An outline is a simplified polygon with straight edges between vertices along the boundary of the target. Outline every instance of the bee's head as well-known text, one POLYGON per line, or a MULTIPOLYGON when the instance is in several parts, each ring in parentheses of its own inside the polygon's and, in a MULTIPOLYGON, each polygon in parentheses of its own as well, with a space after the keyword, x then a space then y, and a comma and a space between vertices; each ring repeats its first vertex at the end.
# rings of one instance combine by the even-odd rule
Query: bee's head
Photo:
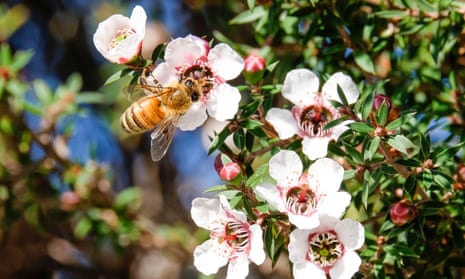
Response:
POLYGON ((199 100, 201 96, 201 89, 197 81, 196 81, 192 78, 186 78, 186 81, 185 79, 184 84, 188 90, 188 91, 190 94, 190 95, 192 102, 195 102, 199 100))

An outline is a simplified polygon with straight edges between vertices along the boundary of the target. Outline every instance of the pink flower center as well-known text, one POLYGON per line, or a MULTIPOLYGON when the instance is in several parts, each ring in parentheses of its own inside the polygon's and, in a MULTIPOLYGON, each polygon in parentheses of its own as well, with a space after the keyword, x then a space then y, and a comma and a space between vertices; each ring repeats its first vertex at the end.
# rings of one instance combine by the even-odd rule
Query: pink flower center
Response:
POLYGON ((110 50, 116 47, 119 43, 123 41, 130 36, 134 34, 136 34, 136 32, 134 29, 130 28, 126 28, 124 29, 120 29, 109 43, 108 47, 110 50))
POLYGON ((248 253, 249 249, 249 234, 248 225, 240 222, 231 221, 225 224, 223 238, 231 249, 232 249, 231 253, 231 257, 233 258, 240 254, 248 253))
POLYGON ((327 128, 328 123, 336 119, 340 118, 340 114, 334 106, 328 101, 323 97, 321 93, 316 93, 314 99, 312 103, 308 105, 303 107, 299 106, 294 106, 292 110, 294 118, 296 119, 301 135, 301 136, 316 137, 327 137, 331 136, 332 132, 332 128, 327 128))
POLYGON ((307 259, 320 267, 328 274, 329 270, 344 253, 344 245, 339 241, 335 232, 331 230, 326 232, 317 233, 313 233, 308 236, 308 244, 307 259))
POLYGON ((287 193, 286 198, 286 206, 288 210, 294 214, 302 215, 306 215, 306 216, 310 215, 315 211, 318 204, 318 198, 316 194, 306 185, 300 187, 294 187, 290 189, 287 193))

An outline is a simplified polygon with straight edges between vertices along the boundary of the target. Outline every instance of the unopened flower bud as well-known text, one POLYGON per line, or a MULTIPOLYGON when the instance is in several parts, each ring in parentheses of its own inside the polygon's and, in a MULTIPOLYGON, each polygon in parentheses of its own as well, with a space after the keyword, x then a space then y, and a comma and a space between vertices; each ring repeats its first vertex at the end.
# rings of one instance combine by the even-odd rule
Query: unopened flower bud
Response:
POLYGON ((378 111, 383 103, 383 102, 385 103, 387 108, 389 109, 391 106, 390 98, 385 95, 379 94, 374 97, 373 104, 373 108, 378 111))
POLYGON ((416 218, 417 212, 417 208, 413 205, 412 205, 410 201, 404 199, 392 205, 389 212, 391 220, 396 226, 402 226, 406 224, 416 218))
POLYGON ((245 58, 244 63, 244 76, 246 79, 250 84, 254 84, 258 83, 263 76, 266 64, 264 58, 258 55, 254 54, 250 54, 245 58))
POLYGON ((264 58, 258 55, 254 54, 250 54, 245 58, 244 63, 245 63, 244 67, 244 70, 248 72, 255 72, 262 71, 265 67, 265 62, 264 58))
POLYGON ((231 161, 228 157, 223 154, 220 154, 216 157, 214 165, 215 169, 222 180, 226 180, 227 181, 232 180, 237 177, 240 173, 241 169, 238 163, 234 162, 231 161))
POLYGON ((60 195, 60 204, 62 209, 65 210, 70 210, 72 209, 79 204, 81 200, 80 198, 75 192, 71 191, 65 191, 67 192, 62 192, 60 195))

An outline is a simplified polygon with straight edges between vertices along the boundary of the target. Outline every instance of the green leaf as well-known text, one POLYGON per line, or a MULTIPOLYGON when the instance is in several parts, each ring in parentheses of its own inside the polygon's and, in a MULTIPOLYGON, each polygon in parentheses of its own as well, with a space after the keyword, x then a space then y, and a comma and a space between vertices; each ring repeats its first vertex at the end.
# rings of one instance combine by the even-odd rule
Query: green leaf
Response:
POLYGON ((154 64, 159 58, 163 58, 165 49, 166 47, 166 43, 163 43, 156 46, 152 53, 151 58, 154 64))
POLYGON ((81 92, 77 95, 75 100, 76 104, 103 104, 105 103, 105 99, 103 95, 99 92, 81 92))
POLYGON ((375 73, 375 68, 373 62, 371 58, 368 54, 360 52, 354 52, 354 56, 355 62, 363 71, 373 74, 375 73))
POLYGON ((374 155, 377 151, 380 143, 381 138, 377 136, 369 140, 368 145, 368 146, 365 150, 364 154, 364 159, 368 161, 371 161, 374 155))
POLYGON ((263 123, 257 120, 251 119, 246 119, 241 123, 244 128, 251 130, 261 127, 263 124, 263 123))
POLYGON ((247 0, 247 2, 249 9, 253 9, 255 7, 256 1, 257 0, 247 0))
POLYGON ((39 101, 42 105, 47 105, 53 102, 53 93, 49 86, 42 80, 34 80, 32 84, 36 95, 39 101))
POLYGON ((229 21, 229 24, 241 24, 250 23, 255 21, 263 17, 266 17, 268 13, 263 7, 264 6, 258 6, 253 9, 246 10, 243 12, 239 14, 229 21))
POLYGON ((75 235, 78 239, 82 239, 86 237, 90 231, 92 227, 92 221, 88 218, 87 218, 84 217, 79 220, 74 229, 74 233, 75 235))
POLYGON ((237 148, 241 150, 244 148, 245 144, 245 134, 243 129, 239 128, 233 134, 233 141, 237 148))
POLYGON ((215 150, 219 148, 223 144, 225 140, 230 134, 230 133, 229 129, 225 128, 219 134, 215 136, 209 148, 208 153, 209 154, 210 154, 215 150))
POLYGON ((24 66, 28 64, 32 57, 33 57, 34 53, 32 50, 26 50, 24 51, 17 51, 11 64, 10 65, 11 69, 16 72, 23 68, 24 66))
POLYGON ((388 117, 388 109, 387 105, 385 101, 383 101, 383 102, 379 108, 379 109, 375 115, 376 122, 381 126, 383 126, 386 124, 388 117))
POLYGON ((129 207, 132 209, 136 209, 140 206, 141 198, 141 193, 139 188, 135 187, 130 187, 120 192, 116 198, 114 203, 115 209, 120 210, 122 210, 129 207))
POLYGON ((383 18, 403 18, 404 16, 408 16, 408 12, 403 10, 384 10, 386 11, 381 11, 374 13, 375 16, 383 18))
POLYGON ((120 70, 111 75, 105 82, 104 85, 108 85, 109 84, 117 81, 121 78, 127 75, 132 74, 130 73, 134 71, 133 70, 126 68, 121 70, 120 70))
POLYGON ((406 137, 402 135, 397 135, 393 137, 388 139, 387 142, 390 146, 394 148, 404 154, 408 154, 409 149, 416 148, 415 144, 412 142, 406 137))
POLYGON ((373 127, 365 123, 361 122, 354 122, 349 124, 349 127, 353 130, 360 133, 365 134, 370 134, 374 132, 375 130, 373 127))
POLYGON ((254 188, 263 181, 264 176, 267 175, 268 171, 268 164, 263 164, 259 166, 251 176, 247 179, 246 184, 248 187, 253 188, 254 188))

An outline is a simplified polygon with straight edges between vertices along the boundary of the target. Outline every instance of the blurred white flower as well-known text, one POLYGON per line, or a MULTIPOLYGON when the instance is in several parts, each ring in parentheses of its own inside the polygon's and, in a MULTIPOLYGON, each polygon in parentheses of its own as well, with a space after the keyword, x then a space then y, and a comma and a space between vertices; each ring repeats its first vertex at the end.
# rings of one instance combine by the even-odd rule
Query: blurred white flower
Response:
POLYGON ((155 79, 164 85, 168 85, 186 77, 190 77, 199 80, 207 81, 212 85, 205 88, 203 95, 198 102, 194 103, 187 113, 181 117, 177 126, 183 130, 192 130, 198 127, 204 123, 209 115, 219 121, 224 121, 233 118, 237 112, 241 96, 239 90, 225 82, 235 78, 240 74, 244 67, 244 61, 241 56, 226 44, 222 43, 216 45, 210 49, 208 42, 200 38, 193 35, 189 35, 185 37, 174 39, 168 43, 165 51, 164 62, 158 65, 152 73, 155 79))
POLYGON ((124 16, 120 14, 116 14, 111 16, 99 24, 93 37, 93 41, 96 48, 106 59, 113 63, 124 64, 130 62, 139 55, 142 47, 142 43, 145 35, 146 22, 147 18, 145 11, 141 6, 135 6, 131 14, 130 18, 124 16))
POLYGON ((289 72, 286 76, 282 91, 283 96, 294 104, 292 111, 276 108, 271 108, 266 115, 266 120, 272 124, 281 139, 286 139, 296 134, 303 138, 302 145, 304 153, 312 160, 326 156, 328 144, 330 140, 337 140, 340 135, 347 129, 346 125, 349 121, 343 122, 331 128, 325 129, 328 123, 341 117, 340 113, 331 103, 332 100, 342 102, 339 97, 338 90, 338 85, 342 90, 346 99, 349 104, 353 104, 359 97, 359 92, 355 84, 349 76, 339 72, 332 75, 323 86, 321 91, 319 91, 319 79, 314 73, 306 69, 296 69, 289 72))
POLYGON ((298 155, 293 151, 285 150, 281 150, 270 159, 269 164, 269 170, 270 176, 276 180, 276 185, 266 182, 259 185, 255 189, 258 194, 266 200, 279 211, 287 214, 291 223, 302 229, 310 229, 319 226, 319 215, 323 214, 335 217, 340 217, 343 213, 350 202, 351 196, 346 192, 339 191, 340 185, 342 181, 344 170, 336 161, 328 158, 321 158, 314 162, 309 168, 307 172, 303 172, 303 165, 298 155))
POLYGON ((263 263, 265 259, 265 253, 263 247, 262 230, 260 226, 256 224, 248 224, 246 215, 244 213, 231 209, 228 202, 224 196, 220 195, 219 199, 197 198, 192 201, 191 215, 193 220, 197 226, 210 230, 210 239, 198 246, 194 251, 194 266, 201 272, 208 275, 217 273, 220 267, 224 266, 229 263, 227 273, 227 279, 241 279, 246 277, 249 272, 249 260, 258 265, 263 263))
POLYGON ((340 220, 329 216, 320 216, 320 226, 313 229, 297 229, 290 233, 290 242, 288 246, 289 258, 293 265, 293 274, 295 279, 313 278, 316 279, 326 279, 328 274, 333 279, 350 279, 358 271, 361 264, 361 260, 358 254, 354 250, 361 248, 364 242, 364 228, 359 222, 349 219, 340 220))

